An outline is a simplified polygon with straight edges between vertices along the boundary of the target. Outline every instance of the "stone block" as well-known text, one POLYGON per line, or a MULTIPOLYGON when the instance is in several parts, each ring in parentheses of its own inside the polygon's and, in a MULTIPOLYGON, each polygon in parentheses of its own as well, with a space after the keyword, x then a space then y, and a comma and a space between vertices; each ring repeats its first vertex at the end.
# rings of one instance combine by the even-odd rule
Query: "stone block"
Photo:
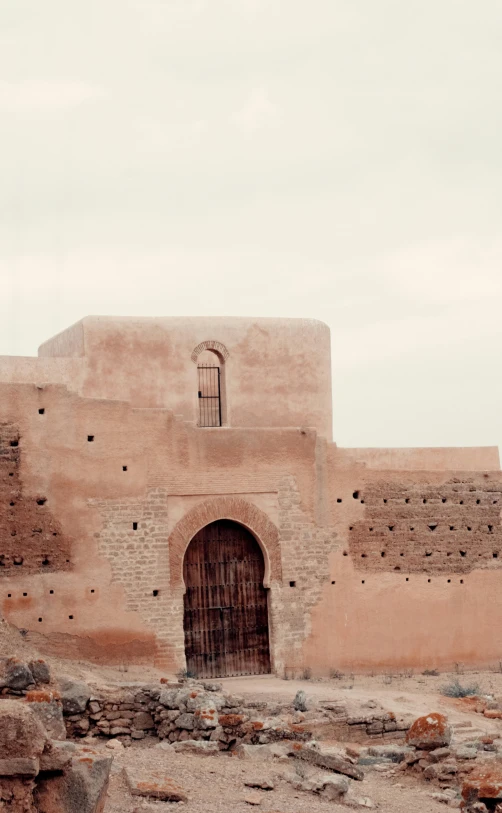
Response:
POLYGON ((416 719, 407 733, 406 738, 407 744, 422 750, 432 750, 450 745, 452 734, 445 715, 437 713, 432 713, 416 719))
POLYGON ((174 721, 177 728, 189 730, 193 730, 195 727, 195 719, 194 714, 188 713, 183 713, 174 721))
POLYGON ((60 684, 62 704, 64 713, 68 715, 80 714, 86 710, 87 704, 91 696, 91 692, 87 684, 81 681, 75 681, 66 677, 62 677, 59 682, 60 684))
POLYGON ((94 752, 89 748, 80 748, 63 774, 44 777, 40 778, 34 792, 36 808, 39 813, 103 813, 106 800, 106 794, 113 757, 102 756, 94 752))
POLYGON ((154 770, 137 767, 127 767, 125 770, 125 775, 128 786, 132 795, 147 797, 163 801, 174 802, 183 802, 187 801, 187 795, 183 788, 172 778, 167 775, 164 771, 154 770))
MULTIPOLYGON (((62 740, 66 739, 66 729, 63 717, 63 710, 61 704, 53 700, 47 702, 27 702, 27 705, 39 719, 45 728, 51 738, 58 740, 62 740)), ((30 692, 27 697, 28 701, 34 693, 30 692)))
POLYGON ((40 767, 39 760, 35 758, 22 757, 18 758, 11 757, 4 759, 0 759, 0 776, 22 776, 33 777, 38 775, 40 767))
POLYGON ((50 669, 47 663, 43 659, 30 661, 28 665, 36 684, 49 684, 51 679, 50 669))
POLYGON ((76 751, 76 747, 75 743, 68 741, 51 741, 47 746, 40 758, 40 772, 48 771, 52 772, 57 771, 61 771, 70 764, 73 757, 76 751))
POLYGON ((24 757, 33 758, 38 758, 43 751, 48 739, 46 731, 39 719, 27 705, 13 700, 5 700, 0 703, 0 758, 5 759, 13 757, 18 758, 24 757))

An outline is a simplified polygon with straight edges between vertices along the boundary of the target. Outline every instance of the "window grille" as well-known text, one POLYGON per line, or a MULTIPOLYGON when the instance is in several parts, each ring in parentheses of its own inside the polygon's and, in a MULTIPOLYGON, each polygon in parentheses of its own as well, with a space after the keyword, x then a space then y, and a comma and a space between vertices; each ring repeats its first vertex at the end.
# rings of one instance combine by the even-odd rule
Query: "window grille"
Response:
POLYGON ((220 370, 218 366, 199 365, 198 369, 199 426, 204 427, 218 427, 222 425, 221 393, 220 370))

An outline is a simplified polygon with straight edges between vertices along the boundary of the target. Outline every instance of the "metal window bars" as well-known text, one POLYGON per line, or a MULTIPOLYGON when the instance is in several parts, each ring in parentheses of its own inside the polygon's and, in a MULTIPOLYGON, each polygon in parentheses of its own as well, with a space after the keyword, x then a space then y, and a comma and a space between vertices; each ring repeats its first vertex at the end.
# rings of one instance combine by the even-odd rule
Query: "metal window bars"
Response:
POLYGON ((199 365, 198 369, 199 427, 217 427, 222 426, 221 392, 220 369, 218 366, 199 365))

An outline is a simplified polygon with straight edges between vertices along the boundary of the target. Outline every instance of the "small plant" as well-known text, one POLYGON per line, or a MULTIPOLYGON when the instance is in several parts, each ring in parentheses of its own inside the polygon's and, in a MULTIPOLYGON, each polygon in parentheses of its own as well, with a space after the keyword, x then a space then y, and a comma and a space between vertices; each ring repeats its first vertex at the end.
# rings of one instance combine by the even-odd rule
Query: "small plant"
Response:
POLYGON ((345 675, 341 671, 336 669, 331 669, 329 675, 331 679, 334 679, 339 680, 343 679, 345 675))
POLYGON ((480 694, 480 689, 479 684, 462 685, 458 679, 454 679, 449 683, 442 686, 440 690, 442 695, 455 698, 463 698, 480 694))
POLYGON ((439 676, 440 672, 436 669, 425 669, 422 673, 423 676, 435 676, 433 677, 439 676))
POLYGON ((311 680, 312 676, 312 671, 310 667, 305 667, 303 670, 302 675, 302 679, 305 680, 311 680))
POLYGON ((186 668, 187 669, 182 669, 177 672, 177 675, 178 679, 182 680, 191 679, 195 679, 198 677, 197 673, 193 670, 186 668))

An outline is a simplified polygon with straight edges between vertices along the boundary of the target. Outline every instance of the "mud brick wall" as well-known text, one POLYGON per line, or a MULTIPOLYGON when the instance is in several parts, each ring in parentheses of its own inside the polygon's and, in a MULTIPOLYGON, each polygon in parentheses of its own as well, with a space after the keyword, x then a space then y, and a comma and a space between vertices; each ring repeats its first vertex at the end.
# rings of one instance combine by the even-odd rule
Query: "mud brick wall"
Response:
POLYGON ((500 568, 502 564, 502 527, 501 523, 502 487, 500 483, 489 482, 482 475, 461 479, 455 478, 441 486, 420 484, 403 486, 381 480, 371 485, 363 492, 354 494, 354 498, 365 502, 365 517, 349 527, 348 537, 349 541, 348 549, 357 569, 369 571, 392 571, 438 573, 466 573, 476 568, 500 568))
POLYGON ((54 517, 50 509, 50 505, 44 495, 28 495, 23 492, 20 466, 22 445, 17 427, 11 424, 0 424, 0 576, 17 576, 22 577, 26 574, 69 570, 71 566, 71 542, 62 531, 60 523, 54 517))

